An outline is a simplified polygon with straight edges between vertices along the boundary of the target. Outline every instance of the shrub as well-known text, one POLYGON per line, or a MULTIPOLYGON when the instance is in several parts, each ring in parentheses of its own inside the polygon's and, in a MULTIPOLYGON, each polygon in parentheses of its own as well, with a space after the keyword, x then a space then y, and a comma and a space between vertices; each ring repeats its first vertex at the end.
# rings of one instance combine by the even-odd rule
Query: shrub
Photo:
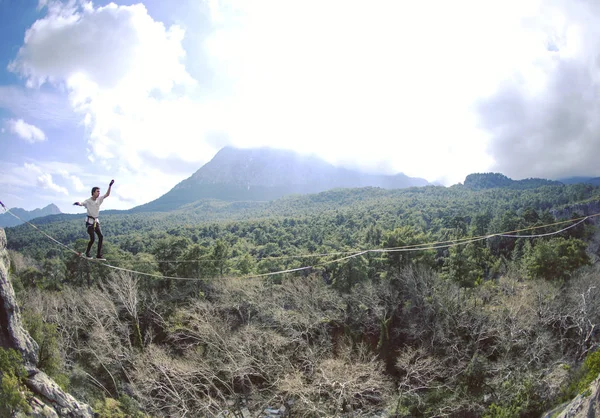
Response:
POLYGON ((139 410, 137 403, 130 397, 126 395, 121 395, 118 400, 108 397, 94 402, 94 410, 97 415, 104 418, 143 418, 148 416, 139 410))
POLYGON ((67 375, 63 373, 63 363, 59 349, 59 337, 56 325, 51 323, 45 322, 41 314, 25 309, 22 317, 24 325, 31 336, 37 343, 39 347, 38 358, 39 358, 37 366, 56 381, 64 390, 68 390, 69 382, 67 375))
POLYGON ((600 349, 588 354, 584 361, 583 368, 584 373, 581 379, 578 384, 578 392, 582 392, 588 389, 589 385, 600 375, 600 349))
POLYGON ((578 394, 584 393, 589 389, 589 385, 600 375, 600 350, 596 350, 596 351, 589 353, 586 357, 582 365, 576 370, 572 374, 569 382, 562 390, 561 396, 559 400, 562 402, 568 401, 578 394))
POLYGON ((23 365, 22 357, 17 351, 10 349, 4 349, 0 348, 0 371, 1 375, 0 388, 0 416, 12 416, 15 412, 22 411, 27 413, 31 411, 27 401, 27 397, 29 393, 22 380, 26 377, 27 373, 23 365))

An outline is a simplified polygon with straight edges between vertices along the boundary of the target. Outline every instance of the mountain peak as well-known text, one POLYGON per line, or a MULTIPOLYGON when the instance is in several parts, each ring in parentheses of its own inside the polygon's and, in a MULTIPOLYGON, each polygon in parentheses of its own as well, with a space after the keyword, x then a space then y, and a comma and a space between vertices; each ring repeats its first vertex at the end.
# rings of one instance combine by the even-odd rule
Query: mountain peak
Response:
POLYGON ((246 187, 257 186, 266 186, 271 187, 291 184, 295 185, 306 184, 316 179, 311 179, 311 172, 321 173, 334 171, 336 167, 315 157, 298 154, 288 150, 275 149, 266 147, 259 148, 239 149, 228 146, 220 150, 215 156, 188 179, 175 187, 187 187, 189 183, 204 184, 228 184, 246 187))
POLYGON ((286 195, 316 193, 335 188, 379 187, 389 189, 429 185, 425 179, 412 178, 400 173, 393 175, 368 174, 355 170, 337 167, 313 155, 306 155, 287 150, 264 147, 241 149, 228 146, 220 150, 213 158, 190 177, 177 184, 171 191, 152 202, 132 209, 134 211, 155 211, 172 210, 201 199, 216 199, 229 201, 244 200, 256 201, 273 200, 286 195))
POLYGON ((52 203, 41 209, 38 208, 31 211, 26 210, 18 207, 9 209, 12 213, 22 219, 23 221, 21 221, 10 214, 6 213, 0 214, 0 227, 11 227, 16 226, 21 224, 25 221, 29 221, 33 219, 50 215, 56 215, 62 213, 58 207, 52 203))

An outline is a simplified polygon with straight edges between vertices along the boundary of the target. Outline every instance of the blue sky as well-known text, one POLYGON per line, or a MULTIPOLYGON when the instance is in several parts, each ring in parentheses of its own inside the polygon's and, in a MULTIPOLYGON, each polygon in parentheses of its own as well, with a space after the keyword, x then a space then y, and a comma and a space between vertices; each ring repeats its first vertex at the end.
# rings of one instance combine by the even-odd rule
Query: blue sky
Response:
POLYGON ((284 0, 176 0, 168 1, 0 0, 0 200, 8 206, 31 210, 55 202, 63 212, 80 212, 71 203, 88 197, 92 186, 106 187, 111 178, 117 181, 104 209, 127 209, 157 198, 205 164, 225 145, 244 147, 269 146, 317 155, 334 164, 387 174, 399 172, 448 185, 460 182, 471 172, 499 171, 515 179, 531 177, 558 178, 577 175, 600 176, 597 157, 600 146, 600 67, 600 6, 589 0, 424 1, 284 0))

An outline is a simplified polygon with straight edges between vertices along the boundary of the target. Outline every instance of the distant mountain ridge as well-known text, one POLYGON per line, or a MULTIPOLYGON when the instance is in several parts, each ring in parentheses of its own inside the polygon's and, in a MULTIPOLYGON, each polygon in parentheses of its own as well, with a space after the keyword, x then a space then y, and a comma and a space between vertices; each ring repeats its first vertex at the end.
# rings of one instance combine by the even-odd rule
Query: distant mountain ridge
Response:
POLYGON ((226 147, 217 152, 216 156, 187 179, 182 181, 166 194, 151 202, 131 209, 135 212, 144 211, 169 211, 202 199, 216 199, 228 201, 268 201, 292 194, 304 194, 317 193, 336 188, 379 187, 389 189, 429 185, 425 179, 409 177, 401 173, 394 175, 384 175, 368 174, 355 170, 336 167, 316 157, 301 155, 292 151, 267 148, 240 149, 226 147))
POLYGON ((600 177, 569 177, 567 178, 562 178, 557 181, 559 181, 565 184, 575 184, 579 183, 588 184, 595 186, 600 186, 600 177))
POLYGON ((474 190, 478 190, 494 188, 530 189, 550 185, 559 185, 563 184, 562 182, 538 178, 529 178, 521 180, 514 180, 500 173, 474 173, 467 176, 463 184, 464 186, 474 190))
POLYGON ((23 221, 29 221, 36 218, 52 215, 63 214, 57 206, 53 204, 50 204, 45 207, 41 209, 35 209, 31 211, 28 211, 21 208, 12 208, 9 210, 23 220, 21 221, 8 213, 4 213, 0 214, 0 227, 11 227, 19 225, 23 223, 23 221))

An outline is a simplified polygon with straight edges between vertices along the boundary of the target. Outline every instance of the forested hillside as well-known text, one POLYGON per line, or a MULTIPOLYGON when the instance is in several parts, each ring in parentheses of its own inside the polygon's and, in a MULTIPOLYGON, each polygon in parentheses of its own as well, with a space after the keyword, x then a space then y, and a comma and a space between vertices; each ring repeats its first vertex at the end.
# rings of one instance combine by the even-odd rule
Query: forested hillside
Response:
POLYGON ((524 187, 496 186, 489 179, 473 177, 470 182, 448 188, 432 186, 395 190, 373 188, 333 190, 313 195, 287 197, 271 202, 198 201, 170 213, 114 213, 101 216, 108 264, 84 260, 69 250, 82 251, 87 241, 82 216, 62 215, 44 218, 34 229, 28 224, 6 230, 11 257, 12 279, 34 339, 46 341, 47 374, 57 376, 72 393, 106 415, 119 412, 127 416, 214 416, 226 410, 248 411, 256 415, 267 408, 291 416, 371 416, 534 417, 579 393, 600 370, 597 357, 600 298, 596 261, 599 255, 595 215, 600 213, 600 186, 526 183, 524 187), (41 231, 67 246, 68 250, 42 235, 41 231), (501 233, 533 237, 497 236, 501 233))

